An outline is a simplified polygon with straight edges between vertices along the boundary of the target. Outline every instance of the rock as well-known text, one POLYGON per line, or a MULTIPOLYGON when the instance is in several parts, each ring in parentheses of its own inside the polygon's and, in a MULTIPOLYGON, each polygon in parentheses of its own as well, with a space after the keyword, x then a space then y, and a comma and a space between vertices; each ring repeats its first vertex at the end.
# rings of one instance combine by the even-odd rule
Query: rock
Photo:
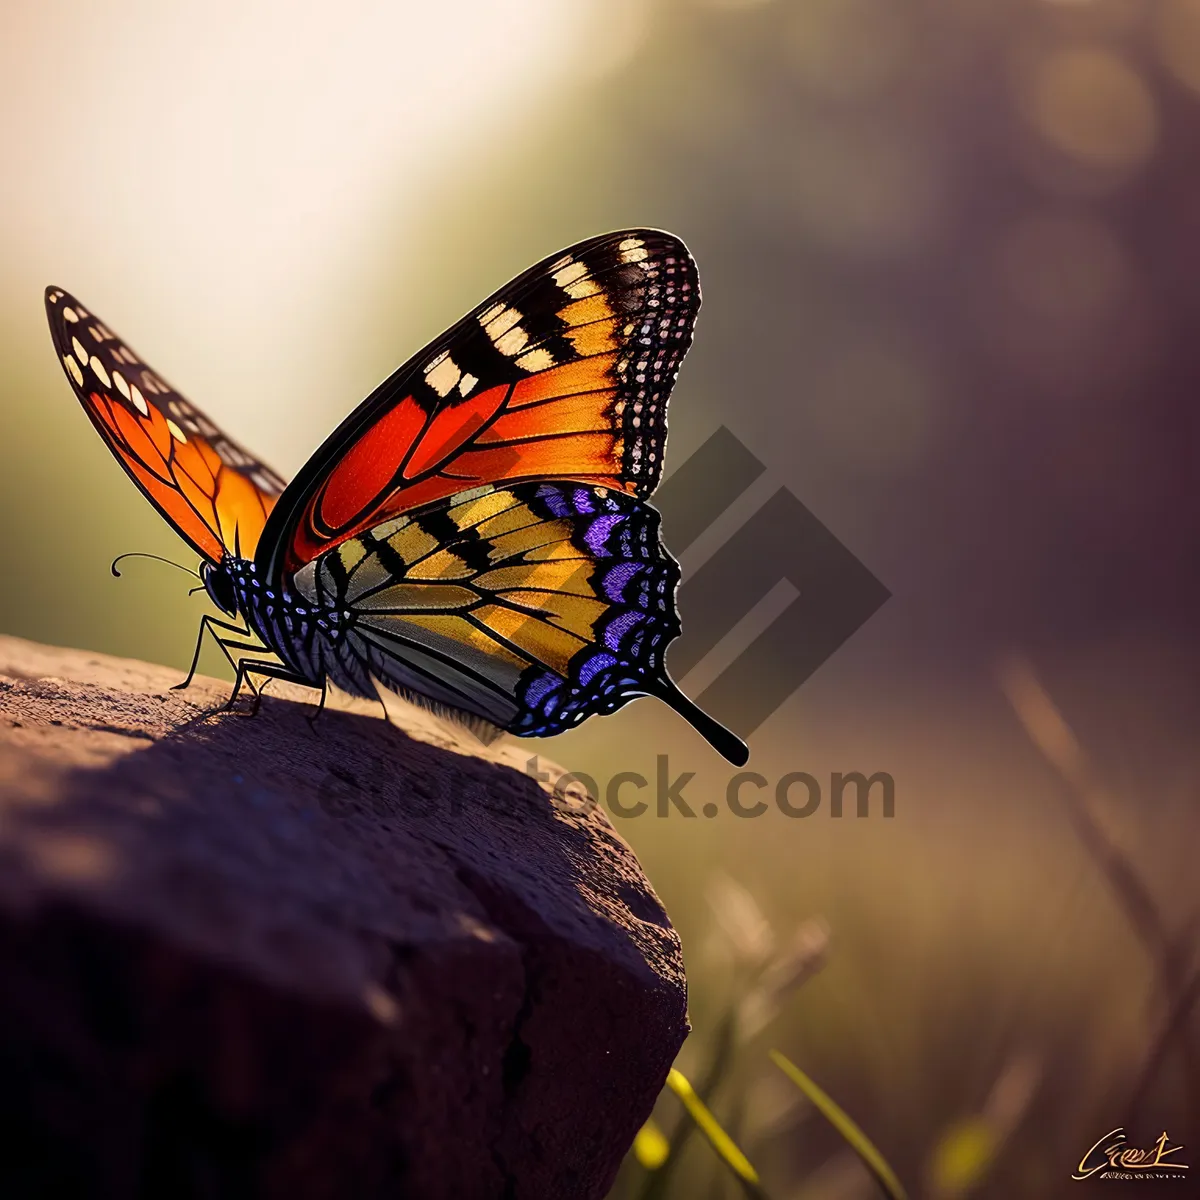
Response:
POLYGON ((0 1112, 8 1150, 0 1158, 0 1196, 228 1198, 602 1198, 687 1033, 685 983, 678 939, 633 855, 600 811, 555 802, 522 768, 532 749, 510 740, 489 750, 412 708, 396 716, 406 730, 358 712, 328 711, 310 728, 311 706, 268 696, 258 717, 218 712, 228 685, 200 678, 187 692, 169 691, 179 675, 161 667, 0 638, 0 1112))

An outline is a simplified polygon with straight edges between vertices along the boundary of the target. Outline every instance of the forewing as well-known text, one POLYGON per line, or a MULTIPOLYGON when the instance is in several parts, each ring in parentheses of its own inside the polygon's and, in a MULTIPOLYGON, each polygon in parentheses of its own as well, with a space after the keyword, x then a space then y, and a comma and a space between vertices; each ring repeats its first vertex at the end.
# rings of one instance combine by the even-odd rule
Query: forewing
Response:
POLYGON ((571 479, 645 498, 654 490, 661 472, 668 396, 691 338, 700 298, 696 268, 684 244, 671 234, 648 230, 626 230, 591 239, 542 261, 493 295, 393 374, 337 429, 298 475, 271 518, 258 560, 270 578, 281 579, 345 540, 393 518, 476 486, 520 480, 571 479))
POLYGON ((487 486, 391 520, 344 542, 298 572, 294 585, 317 608, 336 607, 352 615, 351 630, 341 647, 349 674, 368 672, 387 686, 465 711, 513 732, 538 736, 562 732, 592 714, 612 712, 633 697, 660 690, 666 646, 680 631, 673 600, 679 569, 660 544, 657 512, 624 492, 581 484, 525 482, 501 487, 487 486))
POLYGON ((67 293, 52 287, 46 291, 46 306, 53 341, 66 375, 92 422, 130 477, 173 527, 200 554, 215 564, 227 554, 253 557, 270 512, 284 489, 284 481, 220 430, 145 363, 98 318, 67 293))

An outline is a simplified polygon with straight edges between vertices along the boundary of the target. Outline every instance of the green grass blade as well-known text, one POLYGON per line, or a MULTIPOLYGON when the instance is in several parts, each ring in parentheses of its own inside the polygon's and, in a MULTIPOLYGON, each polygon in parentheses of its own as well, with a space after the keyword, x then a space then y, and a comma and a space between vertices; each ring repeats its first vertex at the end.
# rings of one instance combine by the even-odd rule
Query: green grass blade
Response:
POLYGON ((771 1049, 770 1057, 852 1148, 877 1181, 885 1194, 893 1200, 907 1200, 906 1192, 891 1167, 855 1122, 811 1079, 780 1052, 771 1049))
POLYGON ((724 1130, 684 1075, 673 1067, 667 1076, 667 1085, 681 1101, 690 1118, 704 1135, 718 1155, 736 1176, 747 1194, 757 1200, 767 1200, 759 1184, 759 1177, 755 1169, 740 1149, 724 1130))

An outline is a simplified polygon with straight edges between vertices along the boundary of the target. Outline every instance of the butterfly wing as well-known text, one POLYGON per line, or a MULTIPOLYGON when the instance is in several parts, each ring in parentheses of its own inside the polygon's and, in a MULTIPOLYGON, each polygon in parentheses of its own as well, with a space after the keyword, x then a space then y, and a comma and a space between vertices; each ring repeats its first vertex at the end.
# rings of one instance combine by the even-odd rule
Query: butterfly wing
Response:
POLYGON ((393 518, 480 485, 520 480, 571 479, 646 497, 655 489, 662 465, 667 397, 689 344, 700 299, 697 271, 685 245, 671 234, 648 230, 626 230, 591 239, 544 260, 502 288, 395 372, 330 436, 297 477, 270 518, 257 559, 268 577, 280 581, 343 541, 393 518))
POLYGON ((679 568, 660 543, 658 513, 620 490, 566 482, 523 482, 504 486, 486 486, 393 519, 345 541, 299 571, 293 584, 315 608, 350 613, 348 636, 340 643, 341 664, 324 664, 333 676, 361 680, 365 672, 394 690, 463 711, 523 736, 549 736, 571 727, 590 715, 613 712, 635 696, 654 694, 683 710, 722 751, 744 761, 744 746, 682 697, 667 675, 663 655, 680 628, 673 601, 679 568))
POLYGON ((46 290, 46 306, 53 342, 70 383, 95 427, 131 478, 179 534, 203 557, 216 564, 228 553, 252 558, 272 508, 284 489, 284 480, 228 437, 168 384, 79 302, 59 288, 46 290))

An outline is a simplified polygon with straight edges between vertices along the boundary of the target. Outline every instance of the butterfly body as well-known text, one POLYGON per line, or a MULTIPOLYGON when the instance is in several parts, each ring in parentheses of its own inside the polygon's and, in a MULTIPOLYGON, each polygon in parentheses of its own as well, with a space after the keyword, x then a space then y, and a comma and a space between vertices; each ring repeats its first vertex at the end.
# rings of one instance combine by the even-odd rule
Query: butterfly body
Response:
POLYGON ((326 680, 351 695, 369 698, 375 696, 367 677, 346 668, 354 660, 345 658, 341 651, 352 623, 352 613, 330 606, 319 607, 289 590, 278 590, 266 585, 252 559, 231 558, 203 573, 203 580, 209 596, 230 616, 242 618, 251 632, 284 663, 297 682, 320 688, 326 680))
POLYGON ((211 632, 237 672, 234 693, 254 679, 278 678, 370 698, 386 688, 493 729, 547 737, 648 694, 668 702, 732 762, 746 761, 745 744, 693 705, 670 679, 664 654, 681 629, 674 602, 680 570, 660 542, 658 513, 646 502, 662 471, 666 400, 689 342, 700 296, 694 264, 680 240, 659 231, 628 230, 588 240, 528 269, 401 367, 345 420, 289 485, 220 431, 72 297, 53 287, 46 292, 51 331, 64 368, 90 419, 134 482, 200 555, 203 586, 216 607, 242 625, 205 616, 199 637, 211 632))

